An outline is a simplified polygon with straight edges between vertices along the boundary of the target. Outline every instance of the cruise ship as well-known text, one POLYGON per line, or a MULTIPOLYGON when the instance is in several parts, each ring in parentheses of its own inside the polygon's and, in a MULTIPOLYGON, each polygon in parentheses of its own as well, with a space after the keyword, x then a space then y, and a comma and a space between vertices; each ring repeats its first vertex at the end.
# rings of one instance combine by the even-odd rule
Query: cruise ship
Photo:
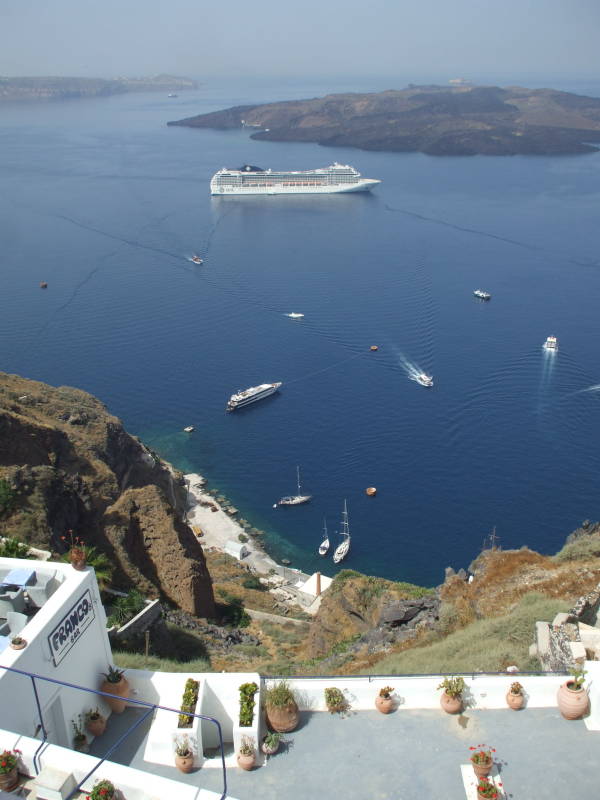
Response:
POLYGON ((267 383, 241 391, 239 391, 231 396, 225 408, 228 412, 255 402, 269 396, 278 390, 283 382, 276 382, 274 383, 267 383))
POLYGON ((211 178, 210 191, 212 195, 235 194, 287 194, 332 193, 367 191, 381 181, 374 179, 362 178, 359 172, 352 166, 335 163, 328 167, 305 171, 275 171, 250 165, 234 169, 222 168, 211 178))

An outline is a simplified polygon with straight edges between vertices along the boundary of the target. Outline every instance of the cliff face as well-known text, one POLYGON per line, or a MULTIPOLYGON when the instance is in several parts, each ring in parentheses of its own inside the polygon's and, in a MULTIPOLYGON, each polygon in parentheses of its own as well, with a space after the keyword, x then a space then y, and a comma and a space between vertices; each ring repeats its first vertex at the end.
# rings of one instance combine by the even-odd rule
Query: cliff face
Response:
POLYGON ((60 551, 63 547, 60 537, 70 528, 87 544, 94 545, 110 556, 115 568, 115 581, 124 586, 137 585, 150 595, 159 595, 192 614, 211 617, 214 612, 212 586, 202 550, 190 528, 181 521, 186 492, 182 476, 156 457, 135 438, 127 433, 118 419, 110 414, 98 400, 85 392, 67 387, 57 388, 0 372, 0 477, 10 486, 10 499, 0 510, 0 535, 14 534, 33 545, 60 551))

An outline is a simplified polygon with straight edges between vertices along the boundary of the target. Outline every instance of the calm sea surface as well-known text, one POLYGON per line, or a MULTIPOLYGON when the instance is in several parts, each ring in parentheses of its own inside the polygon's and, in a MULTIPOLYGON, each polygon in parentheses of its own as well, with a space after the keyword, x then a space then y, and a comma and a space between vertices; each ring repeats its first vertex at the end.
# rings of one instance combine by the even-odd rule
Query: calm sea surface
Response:
MULTIPOLYGON (((244 131, 203 131, 166 127, 165 121, 242 103, 311 96, 348 88, 342 84, 244 85, 221 82, 170 99, 158 94, 128 95, 96 100, 0 107, 0 218, 1 262, 0 369, 50 383, 78 386, 100 397, 132 432, 182 469, 204 472, 266 536, 271 552, 306 570, 336 571, 316 555, 324 516, 334 542, 344 499, 348 502, 353 548, 343 567, 428 585, 441 581, 445 565, 467 566, 494 525, 503 547, 529 546, 551 554, 582 519, 600 517, 600 371, 598 323, 600 303, 600 156, 443 158, 252 141, 244 131), (309 169, 336 161, 355 165, 364 175, 384 181, 372 194, 337 196, 210 198, 207 183, 217 168, 250 163, 281 169, 309 169), (242 387, 283 380, 281 393, 235 415, 223 411, 229 395, 242 387), (277 497, 295 491, 296 464, 314 501, 300 508, 272 509, 277 497), (427 391, 409 377, 415 367, 434 374, 435 386, 427 391), (541 343, 552 333, 559 338, 559 353, 544 354, 541 343), (490 303, 476 302, 471 292, 478 286, 493 293, 490 303), (195 251, 205 259, 200 268, 188 261, 195 251), (283 316, 292 310, 306 315, 300 322, 283 316), (363 494, 368 485, 379 489, 376 499, 363 494), (186 424, 197 427, 192 437, 181 432, 186 424)), ((353 89, 383 89, 401 83, 389 81, 353 89)), ((578 88, 600 97, 600 84, 578 88)))

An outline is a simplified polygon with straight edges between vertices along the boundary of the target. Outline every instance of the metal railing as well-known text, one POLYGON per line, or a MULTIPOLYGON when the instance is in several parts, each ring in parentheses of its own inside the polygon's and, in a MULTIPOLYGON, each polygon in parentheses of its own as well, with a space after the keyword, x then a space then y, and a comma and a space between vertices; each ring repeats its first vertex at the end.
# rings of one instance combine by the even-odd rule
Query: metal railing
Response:
MULTIPOLYGON (((86 687, 81 686, 12 667, 0 666, 0 670, 4 670, 30 678, 32 683, 32 689, 39 719, 37 730, 43 732, 43 738, 33 757, 33 766, 37 776, 40 771, 40 763, 39 758, 42 750, 48 742, 48 736, 43 717, 36 681, 42 681, 114 700, 115 695, 86 687)), ((127 703, 145 708, 148 710, 126 730, 98 761, 96 765, 90 770, 67 797, 66 800, 71 800, 82 788, 85 783, 122 743, 156 710, 163 710, 179 715, 181 710, 168 707, 128 697, 127 703)), ((185 711, 186 716, 208 721, 216 725, 219 741, 223 779, 223 788, 220 800, 225 800, 227 793, 227 777, 221 725, 218 720, 210 716, 185 711)))

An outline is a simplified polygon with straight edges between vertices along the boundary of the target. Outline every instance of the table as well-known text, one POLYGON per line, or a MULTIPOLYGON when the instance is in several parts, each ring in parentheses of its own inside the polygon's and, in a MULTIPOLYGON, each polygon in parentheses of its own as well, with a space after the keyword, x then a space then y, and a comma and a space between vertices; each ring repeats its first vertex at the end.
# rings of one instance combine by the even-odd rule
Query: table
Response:
POLYGON ((13 569, 0 581, 0 586, 14 586, 22 588, 33 582, 36 574, 35 569, 21 568, 13 569))

